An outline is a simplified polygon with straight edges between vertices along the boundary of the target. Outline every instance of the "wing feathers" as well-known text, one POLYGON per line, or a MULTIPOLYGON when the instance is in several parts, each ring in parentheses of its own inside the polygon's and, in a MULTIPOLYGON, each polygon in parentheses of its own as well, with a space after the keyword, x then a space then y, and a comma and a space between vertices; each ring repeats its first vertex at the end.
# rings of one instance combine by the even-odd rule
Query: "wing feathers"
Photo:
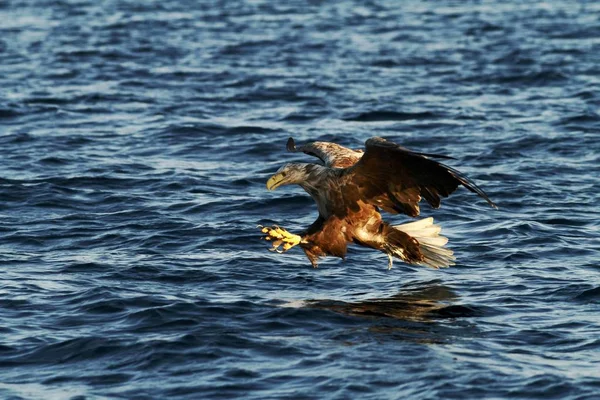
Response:
POLYGON ((477 194, 486 200, 490 206, 497 209, 498 207, 487 195, 486 193, 473 182, 463 175, 458 171, 450 167, 445 166, 448 170, 451 175, 455 178, 466 188, 470 191, 477 194))
POLYGON ((492 207, 498 208, 479 187, 460 172, 431 158, 453 159, 452 157, 436 154, 414 152, 387 140, 376 137, 367 140, 365 152, 353 150, 334 143, 324 142, 312 142, 297 146, 294 139, 289 137, 286 147, 289 152, 301 152, 321 159, 326 167, 338 169, 342 194, 342 198, 329 201, 332 211, 337 215, 344 215, 349 211, 357 211, 359 201, 371 204, 391 213, 402 213, 414 217, 420 214, 419 202, 423 199, 434 208, 440 208, 442 198, 447 197, 461 185, 485 199, 492 207))
MULTIPOLYGON (((440 207, 442 197, 447 197, 461 185, 485 199, 493 207, 497 207, 479 187, 458 171, 430 158, 441 156, 425 153, 415 153, 394 143, 381 138, 372 138, 366 141, 366 151, 360 160, 352 168, 348 168, 345 172, 345 187, 354 185, 358 186, 358 199, 377 206, 388 212, 403 213, 414 217, 420 214, 419 203, 422 197, 434 208, 440 207)), ((451 158, 442 155, 441 158, 451 158)))
POLYGON ((318 158, 327 166, 331 168, 347 168, 353 166, 362 157, 363 153, 362 151, 356 151, 334 143, 326 142, 311 142, 297 147, 293 138, 289 137, 286 147, 289 152, 296 152, 300 151, 304 153, 318 158))

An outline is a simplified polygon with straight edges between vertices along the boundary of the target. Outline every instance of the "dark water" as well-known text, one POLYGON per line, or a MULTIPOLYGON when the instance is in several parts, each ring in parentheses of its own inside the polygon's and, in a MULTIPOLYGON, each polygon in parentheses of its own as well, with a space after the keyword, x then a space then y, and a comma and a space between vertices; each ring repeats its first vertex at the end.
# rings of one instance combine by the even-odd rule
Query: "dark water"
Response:
POLYGON ((600 7, 598 1, 560 2, 270 1, 187 2, 179 1, 3 0, 0 9, 0 398, 50 399, 347 398, 505 398, 592 399, 600 397, 600 7), (314 271, 298 248, 283 256, 268 252, 255 225, 277 223, 297 233, 316 217, 316 207, 300 189, 287 187, 269 194, 263 184, 284 161, 306 159, 283 151, 289 135, 301 142, 319 138, 358 147, 370 136, 383 136, 419 151, 446 153, 458 158, 450 164, 469 174, 501 207, 497 211, 462 189, 435 211, 423 205, 423 214, 441 222, 459 261, 455 267, 440 271, 397 264, 388 272, 384 254, 353 247, 346 262, 330 258, 314 271))

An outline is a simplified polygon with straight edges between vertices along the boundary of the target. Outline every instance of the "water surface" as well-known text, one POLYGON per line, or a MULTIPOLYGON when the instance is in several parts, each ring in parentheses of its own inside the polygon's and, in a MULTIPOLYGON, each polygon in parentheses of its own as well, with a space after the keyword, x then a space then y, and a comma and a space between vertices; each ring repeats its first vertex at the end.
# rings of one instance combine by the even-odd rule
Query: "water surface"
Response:
MULTIPOLYGON (((546 2, 294 1, 207 1, 192 5, 182 1, 8 0, 0 3, 0 395, 12 399, 84 398, 169 399, 226 398, 272 399, 497 398, 592 399, 600 393, 600 154, 600 6, 596 1, 546 2), (346 262, 329 258, 314 270, 298 248, 284 255, 269 253, 255 225, 277 223, 296 233, 316 219, 316 206, 298 187, 266 192, 265 181, 283 162, 308 158, 283 151, 289 135, 299 142, 320 139, 359 148, 370 136, 382 136, 416 150, 455 156, 450 164, 472 177, 501 208, 495 211, 470 192, 460 189, 436 211, 424 205, 421 211, 441 224, 458 258, 457 266, 439 271, 396 263, 388 272, 386 255, 353 246, 346 262)), ((388 216, 399 224, 407 218, 388 216)))

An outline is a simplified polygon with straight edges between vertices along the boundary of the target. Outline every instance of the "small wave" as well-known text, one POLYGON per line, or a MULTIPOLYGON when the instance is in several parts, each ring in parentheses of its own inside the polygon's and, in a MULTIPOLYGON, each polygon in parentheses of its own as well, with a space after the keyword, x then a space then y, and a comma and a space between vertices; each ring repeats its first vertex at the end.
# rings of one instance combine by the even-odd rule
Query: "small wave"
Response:
POLYGON ((460 79, 464 82, 486 84, 512 85, 519 86, 540 86, 553 85, 567 81, 569 77, 566 73, 556 70, 527 71, 503 72, 496 72, 485 75, 473 75, 460 79))
POLYGON ((600 287, 596 287, 591 289, 585 290, 576 296, 575 297, 576 300, 579 300, 589 302, 600 302, 600 287))
POLYGON ((585 112, 567 116, 559 119, 555 124, 558 126, 563 126, 567 128, 581 130, 583 131, 600 132, 600 114, 597 113, 590 110, 585 112))
POLYGON ((428 111, 418 112, 403 112, 382 110, 380 111, 373 111, 343 116, 342 120, 348 121, 363 122, 397 121, 418 120, 428 120, 440 118, 443 116, 441 114, 428 111))
POLYGON ((47 345, 45 344, 33 349, 28 353, 17 356, 9 357, 0 361, 0 365, 7 367, 12 366, 34 364, 61 364, 89 360, 93 360, 109 356, 118 353, 124 349, 124 345, 115 340, 99 337, 82 337, 80 338, 70 339, 47 345))
POLYGON ((14 108, 6 108, 0 107, 0 119, 9 119, 21 116, 23 113, 14 108))

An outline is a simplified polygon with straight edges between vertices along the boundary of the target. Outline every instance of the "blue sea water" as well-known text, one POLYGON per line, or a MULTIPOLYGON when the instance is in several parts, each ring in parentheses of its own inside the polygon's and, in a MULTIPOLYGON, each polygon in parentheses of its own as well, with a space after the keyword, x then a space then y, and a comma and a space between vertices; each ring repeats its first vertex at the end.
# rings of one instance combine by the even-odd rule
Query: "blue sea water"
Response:
MULTIPOLYGON (((279 399, 464 399, 501 398, 600 399, 600 3, 592 1, 545 2, 541 1, 262 1, 2 0, 0 8, 0 399, 279 399), (310 159, 284 150, 290 135, 298 141, 329 140, 359 149, 370 136, 382 136, 415 150, 453 155, 449 164, 470 176, 500 205, 496 211, 464 188, 445 200, 438 211, 423 205, 421 214, 439 222, 458 258, 457 265, 440 271, 398 263, 388 272, 385 254, 352 246, 347 260, 326 259, 314 270, 298 248, 282 255, 269 253, 256 224, 277 224, 298 233, 316 218, 316 206, 300 188, 286 187, 267 193, 265 179, 285 162, 310 159)), ((386 216, 398 224, 409 218, 386 216)))

